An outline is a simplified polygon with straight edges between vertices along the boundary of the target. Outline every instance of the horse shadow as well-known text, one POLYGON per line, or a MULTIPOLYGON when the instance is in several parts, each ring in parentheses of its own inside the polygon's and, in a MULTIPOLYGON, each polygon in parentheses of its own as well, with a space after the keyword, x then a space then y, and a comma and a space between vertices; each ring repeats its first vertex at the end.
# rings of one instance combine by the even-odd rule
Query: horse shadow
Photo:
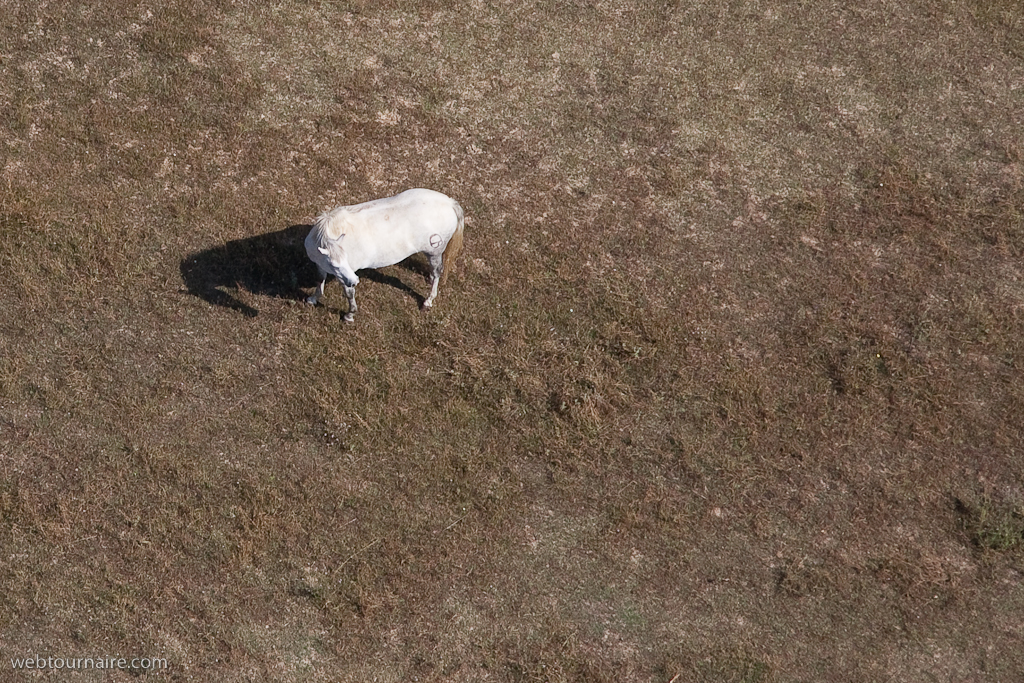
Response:
MULTIPOLYGON (((258 316, 258 310, 231 293, 243 290, 259 296, 303 301, 319 283, 317 269, 305 252, 304 241, 312 226, 308 224, 297 224, 281 230, 236 240, 188 255, 180 264, 181 276, 188 292, 212 304, 236 310, 249 317, 258 316)), ((373 270, 359 271, 359 277, 391 286, 407 293, 421 306, 425 298, 397 277, 373 270)), ((413 256, 399 264, 402 268, 426 275, 429 267, 422 257, 413 256)))

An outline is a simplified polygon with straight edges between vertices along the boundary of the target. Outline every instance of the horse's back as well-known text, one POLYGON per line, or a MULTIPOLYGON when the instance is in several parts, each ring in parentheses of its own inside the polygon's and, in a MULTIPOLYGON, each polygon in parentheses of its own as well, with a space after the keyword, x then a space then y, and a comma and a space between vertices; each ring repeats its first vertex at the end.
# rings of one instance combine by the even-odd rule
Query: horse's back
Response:
POLYGON ((459 211, 457 202, 443 194, 429 189, 415 188, 394 196, 336 209, 337 214, 331 221, 346 224, 337 228, 337 233, 345 233, 345 248, 355 268, 376 268, 398 262, 415 253, 441 250, 457 229, 459 211))
POLYGON ((435 212, 440 214, 457 203, 449 197, 439 192, 423 188, 417 188, 404 191, 394 196, 370 201, 360 204, 338 208, 369 223, 379 219, 386 222, 391 216, 403 216, 423 218, 428 218, 435 212))

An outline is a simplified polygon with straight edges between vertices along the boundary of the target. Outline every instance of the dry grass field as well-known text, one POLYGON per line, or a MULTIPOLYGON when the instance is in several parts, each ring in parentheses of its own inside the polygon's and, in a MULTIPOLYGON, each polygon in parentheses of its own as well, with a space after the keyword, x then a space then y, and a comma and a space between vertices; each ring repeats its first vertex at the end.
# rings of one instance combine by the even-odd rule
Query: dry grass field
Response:
POLYGON ((1024 676, 1024 15, 1017 0, 704 0, 556 2, 176 1, 99 0, 87 3, 3 0, 0 12, 0 680, 666 682, 1012 682, 1024 676), (423 186, 454 196, 467 211, 466 251, 429 315, 418 310, 427 289, 418 260, 363 274, 355 323, 341 322, 346 298, 334 282, 319 307, 303 304, 316 276, 300 245, 312 217, 328 208, 394 194, 423 186), (14 671, 12 658, 31 657, 166 657, 164 670, 14 671))

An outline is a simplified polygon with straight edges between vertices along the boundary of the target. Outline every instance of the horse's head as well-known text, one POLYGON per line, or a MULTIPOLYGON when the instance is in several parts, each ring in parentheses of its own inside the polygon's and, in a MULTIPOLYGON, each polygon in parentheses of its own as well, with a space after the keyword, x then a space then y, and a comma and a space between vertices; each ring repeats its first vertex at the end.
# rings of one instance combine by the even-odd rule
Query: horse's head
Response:
POLYGON ((347 287, 353 287, 358 284, 359 279, 349 264, 342 243, 344 236, 343 234, 335 239, 328 239, 326 242, 326 247, 322 246, 318 247, 318 251, 325 257, 329 264, 331 273, 347 287))

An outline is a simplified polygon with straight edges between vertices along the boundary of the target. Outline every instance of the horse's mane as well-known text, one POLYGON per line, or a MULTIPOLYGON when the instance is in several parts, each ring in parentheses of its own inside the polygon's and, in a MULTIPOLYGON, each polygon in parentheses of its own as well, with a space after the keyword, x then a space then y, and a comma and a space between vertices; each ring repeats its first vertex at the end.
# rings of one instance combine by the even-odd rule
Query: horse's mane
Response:
POLYGON ((329 240, 336 240, 343 235, 347 233, 352 226, 352 222, 346 207, 339 207, 332 210, 325 212, 316 218, 313 227, 319 239, 321 245, 329 240))

